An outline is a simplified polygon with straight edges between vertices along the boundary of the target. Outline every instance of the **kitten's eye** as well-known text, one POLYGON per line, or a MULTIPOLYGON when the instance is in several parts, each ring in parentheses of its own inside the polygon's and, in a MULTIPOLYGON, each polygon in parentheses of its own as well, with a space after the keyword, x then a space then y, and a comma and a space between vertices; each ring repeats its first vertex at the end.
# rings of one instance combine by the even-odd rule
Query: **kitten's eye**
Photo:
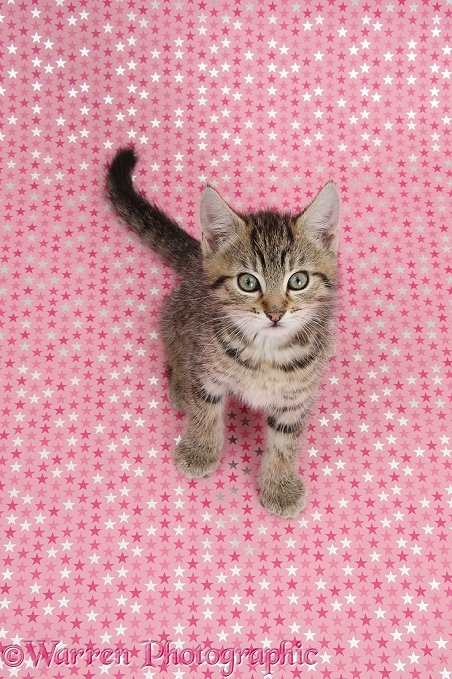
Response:
POLYGON ((240 289, 246 292, 254 292, 260 290, 260 285, 258 279, 251 274, 245 273, 240 275, 239 274, 237 281, 240 289))
POLYGON ((300 271, 293 274, 289 279, 288 284, 288 288, 295 291, 299 291, 304 289, 308 285, 309 279, 308 273, 304 271, 300 271))

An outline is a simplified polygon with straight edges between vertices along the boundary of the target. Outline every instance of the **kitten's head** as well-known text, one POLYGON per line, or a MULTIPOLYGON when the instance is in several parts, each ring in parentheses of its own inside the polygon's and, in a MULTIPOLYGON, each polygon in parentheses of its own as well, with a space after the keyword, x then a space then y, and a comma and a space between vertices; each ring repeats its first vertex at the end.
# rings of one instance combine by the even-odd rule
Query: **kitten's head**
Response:
POLYGON ((297 215, 268 211, 243 214, 234 212, 213 188, 208 187, 204 190, 201 201, 202 246, 206 276, 219 309, 252 340, 265 339, 284 340, 310 325, 326 321, 330 314, 336 288, 339 209, 339 194, 331 181, 319 193, 307 208, 297 215))

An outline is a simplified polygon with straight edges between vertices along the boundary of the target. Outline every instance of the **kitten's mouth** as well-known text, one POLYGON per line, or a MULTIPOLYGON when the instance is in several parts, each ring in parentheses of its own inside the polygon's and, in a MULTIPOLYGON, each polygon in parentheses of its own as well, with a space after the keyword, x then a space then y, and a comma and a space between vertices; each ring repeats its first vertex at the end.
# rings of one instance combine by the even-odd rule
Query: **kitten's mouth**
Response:
POLYGON ((287 330, 288 325, 280 322, 275 322, 264 326, 264 330, 268 330, 273 333, 280 332, 287 330))

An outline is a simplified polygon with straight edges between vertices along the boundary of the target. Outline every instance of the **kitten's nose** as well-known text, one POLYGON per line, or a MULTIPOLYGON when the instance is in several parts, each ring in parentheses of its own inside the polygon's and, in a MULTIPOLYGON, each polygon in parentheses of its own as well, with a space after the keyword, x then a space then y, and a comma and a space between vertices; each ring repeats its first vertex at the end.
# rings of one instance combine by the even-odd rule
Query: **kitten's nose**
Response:
POLYGON ((275 311, 273 312, 266 312, 267 317, 275 324, 276 324, 280 321, 283 316, 285 312, 286 311, 275 311))

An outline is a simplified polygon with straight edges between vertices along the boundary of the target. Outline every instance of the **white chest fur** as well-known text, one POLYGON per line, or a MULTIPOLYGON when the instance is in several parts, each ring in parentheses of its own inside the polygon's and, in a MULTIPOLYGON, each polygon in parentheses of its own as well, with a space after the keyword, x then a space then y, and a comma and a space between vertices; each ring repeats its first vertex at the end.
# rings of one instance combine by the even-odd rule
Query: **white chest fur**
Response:
POLYGON ((311 400, 318 383, 318 370, 301 371, 297 370, 289 374, 264 364, 257 370, 249 370, 242 368, 234 371, 234 375, 231 375, 227 382, 228 391, 236 396, 255 409, 282 408, 291 406, 295 403, 311 400))

